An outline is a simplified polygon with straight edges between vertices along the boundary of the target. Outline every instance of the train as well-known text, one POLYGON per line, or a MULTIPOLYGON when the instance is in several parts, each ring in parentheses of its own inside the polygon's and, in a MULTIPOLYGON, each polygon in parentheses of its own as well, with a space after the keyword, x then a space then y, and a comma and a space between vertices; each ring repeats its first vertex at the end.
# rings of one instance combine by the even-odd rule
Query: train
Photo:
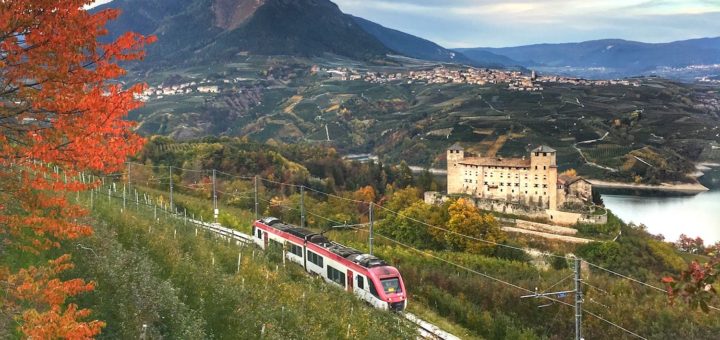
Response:
POLYGON ((407 308, 407 292, 402 278, 398 270, 381 259, 374 256, 329 240, 325 235, 307 229, 284 223, 279 219, 274 217, 266 217, 253 222, 252 235, 253 243, 263 249, 283 249, 287 260, 303 267, 308 273, 321 277, 327 282, 354 294, 374 307, 383 310, 402 312, 407 308))

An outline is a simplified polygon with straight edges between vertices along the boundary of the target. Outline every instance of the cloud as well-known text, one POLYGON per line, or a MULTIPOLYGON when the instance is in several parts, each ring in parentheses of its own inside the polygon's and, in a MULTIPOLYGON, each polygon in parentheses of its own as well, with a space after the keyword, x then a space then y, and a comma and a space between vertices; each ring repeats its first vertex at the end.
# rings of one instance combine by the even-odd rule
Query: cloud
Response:
POLYGON ((432 40, 448 47, 507 46, 548 42, 564 42, 611 38, 658 42, 720 35, 720 1, 714 0, 605 0, 601 1, 581 0, 368 0, 334 0, 343 11, 360 16, 387 26, 432 40))

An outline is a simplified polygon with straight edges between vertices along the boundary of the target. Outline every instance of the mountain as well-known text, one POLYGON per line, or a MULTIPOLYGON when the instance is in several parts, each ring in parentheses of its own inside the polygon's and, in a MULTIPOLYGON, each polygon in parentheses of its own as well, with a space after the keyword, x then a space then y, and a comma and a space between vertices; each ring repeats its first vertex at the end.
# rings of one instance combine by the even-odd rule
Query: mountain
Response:
POLYGON ((501 55, 519 61, 523 66, 537 68, 565 68, 572 72, 580 72, 593 70, 623 76, 628 76, 652 73, 665 68, 682 68, 694 65, 711 65, 720 63, 720 37, 678 41, 667 43, 646 43, 616 39, 596 40, 577 43, 549 44, 540 44, 523 46, 499 48, 473 48, 456 50, 473 59, 475 53, 489 52, 501 55))
POLYGON ((463 63, 468 64, 476 64, 481 62, 468 58, 461 53, 449 50, 431 41, 396 30, 388 28, 374 22, 359 17, 351 16, 364 30, 376 38, 386 46, 391 49, 403 55, 413 58, 434 61, 463 63))
POLYGON ((341 12, 337 5, 328 0, 117 0, 98 7, 94 11, 106 8, 120 8, 124 13, 115 21, 109 24, 110 38, 127 31, 134 31, 145 34, 156 34, 159 41, 149 47, 146 63, 162 62, 169 63, 195 63, 213 61, 227 61, 240 54, 320 56, 328 53, 361 60, 370 60, 380 58, 393 51, 359 26, 353 18, 341 12))
POLYGON ((431 41, 396 30, 388 28, 374 22, 358 17, 352 18, 366 31, 378 39, 389 48, 406 56, 425 60, 460 63, 467 64, 476 66, 497 67, 518 66, 520 63, 507 57, 490 52, 484 51, 470 51, 474 57, 470 57, 463 53, 447 49, 431 41))

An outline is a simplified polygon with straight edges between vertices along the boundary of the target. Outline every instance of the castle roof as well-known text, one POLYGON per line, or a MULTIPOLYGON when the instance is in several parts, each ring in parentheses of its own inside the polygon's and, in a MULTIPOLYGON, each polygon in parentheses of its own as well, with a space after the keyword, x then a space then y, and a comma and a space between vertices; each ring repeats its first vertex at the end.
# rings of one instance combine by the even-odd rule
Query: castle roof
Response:
POLYGON ((505 159, 497 157, 467 157, 462 161, 458 163, 461 164, 483 166, 512 167, 529 168, 530 166, 530 159, 512 158, 505 159))
POLYGON ((534 152, 543 152, 552 153, 556 152, 556 150, 544 145, 542 145, 531 151, 534 152))
POLYGON ((578 181, 584 181, 590 183, 588 180, 582 177, 578 176, 570 176, 562 174, 558 176, 558 184, 568 186, 578 181))
POLYGON ((461 147, 459 143, 455 143, 449 148, 448 149, 448 150, 457 151, 462 151, 465 149, 461 147))

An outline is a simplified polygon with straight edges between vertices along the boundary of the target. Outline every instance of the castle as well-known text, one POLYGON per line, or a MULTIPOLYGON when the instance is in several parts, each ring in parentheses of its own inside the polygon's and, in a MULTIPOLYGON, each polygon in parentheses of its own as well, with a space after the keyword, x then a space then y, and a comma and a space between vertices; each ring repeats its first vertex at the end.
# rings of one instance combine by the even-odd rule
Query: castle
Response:
POLYGON ((541 146, 532 150, 528 158, 476 157, 467 157, 463 148, 456 144, 447 150, 447 194, 466 194, 475 197, 519 203, 555 211, 566 203, 586 204, 592 201, 592 186, 588 181, 580 177, 563 175, 559 176, 556 160, 556 150, 546 146, 541 146))

